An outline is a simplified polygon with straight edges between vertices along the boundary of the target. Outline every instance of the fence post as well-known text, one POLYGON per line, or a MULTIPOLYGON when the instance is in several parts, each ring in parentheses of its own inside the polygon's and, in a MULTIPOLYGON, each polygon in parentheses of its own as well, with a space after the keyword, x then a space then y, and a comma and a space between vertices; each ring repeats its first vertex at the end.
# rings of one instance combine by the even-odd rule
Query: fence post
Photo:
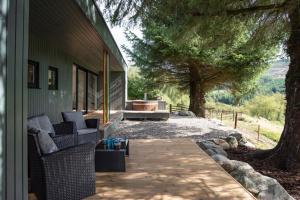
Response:
POLYGON ((172 104, 170 104, 169 110, 170 108, 170 113, 172 113, 172 104))
POLYGON ((238 116, 238 112, 235 113, 235 118, 234 129, 238 128, 237 127, 238 116))
POLYGON ((223 118, 223 110, 221 110, 221 122, 223 118))
POLYGON ((257 139, 259 142, 260 134, 260 123, 258 126, 258 130, 257 131, 258 135, 257 139))
POLYGON ((232 121, 234 121, 235 117, 235 111, 233 109, 232 121))

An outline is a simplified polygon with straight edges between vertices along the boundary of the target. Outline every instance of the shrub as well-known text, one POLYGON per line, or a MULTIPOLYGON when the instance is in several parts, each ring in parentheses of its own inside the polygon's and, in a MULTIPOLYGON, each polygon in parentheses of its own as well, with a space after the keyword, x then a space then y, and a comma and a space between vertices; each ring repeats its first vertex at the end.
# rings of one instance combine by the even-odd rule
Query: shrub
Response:
POLYGON ((277 93, 274 94, 269 96, 261 95, 255 97, 251 100, 245 103, 243 109, 246 113, 252 115, 250 116, 262 117, 272 121, 278 121, 283 122, 284 120, 284 116, 285 102, 284 95, 277 93))

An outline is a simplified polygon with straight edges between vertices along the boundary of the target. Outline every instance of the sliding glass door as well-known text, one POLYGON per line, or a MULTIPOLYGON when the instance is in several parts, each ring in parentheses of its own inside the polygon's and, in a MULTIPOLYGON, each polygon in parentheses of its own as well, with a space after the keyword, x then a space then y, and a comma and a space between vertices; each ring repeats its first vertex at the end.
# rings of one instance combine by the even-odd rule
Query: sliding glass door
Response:
POLYGON ((86 83, 87 79, 86 75, 86 71, 84 71, 78 68, 77 71, 78 75, 76 76, 78 77, 77 82, 77 110, 85 113, 87 112, 86 103, 87 103, 86 100, 87 90, 86 83))
POLYGON ((73 68, 73 110, 82 111, 80 112, 86 113, 96 111, 98 108, 98 89, 99 91, 98 82, 98 75, 81 67, 74 65, 73 68))
POLYGON ((98 82, 98 76, 94 75, 96 74, 88 73, 88 111, 93 111, 97 110, 97 97, 98 92, 97 88, 98 82))

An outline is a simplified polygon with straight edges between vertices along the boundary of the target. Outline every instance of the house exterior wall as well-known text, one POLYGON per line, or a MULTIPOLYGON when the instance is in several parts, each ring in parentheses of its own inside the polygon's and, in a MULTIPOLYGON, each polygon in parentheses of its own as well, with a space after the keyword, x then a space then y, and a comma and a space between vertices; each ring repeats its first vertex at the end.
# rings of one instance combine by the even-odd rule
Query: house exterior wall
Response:
MULTIPOLYGON (((58 123, 62 121, 61 114, 62 111, 68 111, 72 110, 72 104, 73 100, 72 93, 72 67, 74 63, 80 65, 80 61, 70 56, 49 44, 41 39, 31 35, 29 39, 29 52, 28 59, 39 63, 39 89, 32 88, 28 88, 28 117, 43 114, 48 115, 52 123, 58 123), (48 67, 50 66, 58 68, 58 90, 48 90, 48 67)), ((125 72, 118 72, 110 71, 110 110, 123 110, 125 107, 125 96, 126 92, 125 90, 126 86, 125 81, 125 72)), ((102 109, 103 85, 103 73, 98 71, 99 76, 100 96, 100 102, 97 103, 101 105, 100 109, 102 109)), ((91 67, 83 66, 88 69, 92 69, 91 67)))
POLYGON ((28 88, 28 116, 32 116, 41 114, 45 114, 49 116, 51 122, 56 123, 62 121, 61 114, 62 111, 72 111, 72 66, 75 61, 69 56, 54 47, 30 35, 29 46, 29 54, 28 59, 39 63, 39 89, 28 88), (58 90, 48 90, 48 67, 50 66, 58 68, 58 90))
POLYGON ((126 88, 125 79, 125 72, 110 72, 110 110, 124 110, 125 106, 125 86, 126 88))

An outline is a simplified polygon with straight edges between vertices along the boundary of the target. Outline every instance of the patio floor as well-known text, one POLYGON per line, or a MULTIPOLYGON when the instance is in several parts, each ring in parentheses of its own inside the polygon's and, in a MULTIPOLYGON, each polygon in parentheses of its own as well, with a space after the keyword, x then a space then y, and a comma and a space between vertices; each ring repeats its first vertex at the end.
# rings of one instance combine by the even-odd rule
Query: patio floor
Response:
POLYGON ((153 139, 149 140, 130 140, 130 156, 126 161, 127 172, 123 173, 96 173, 96 193, 98 194, 86 199, 108 199, 112 200, 117 199, 145 199, 149 200, 168 199, 195 199, 199 200, 216 199, 226 199, 230 200, 239 199, 256 199, 248 192, 226 172, 205 153, 193 142, 189 139, 153 139))

